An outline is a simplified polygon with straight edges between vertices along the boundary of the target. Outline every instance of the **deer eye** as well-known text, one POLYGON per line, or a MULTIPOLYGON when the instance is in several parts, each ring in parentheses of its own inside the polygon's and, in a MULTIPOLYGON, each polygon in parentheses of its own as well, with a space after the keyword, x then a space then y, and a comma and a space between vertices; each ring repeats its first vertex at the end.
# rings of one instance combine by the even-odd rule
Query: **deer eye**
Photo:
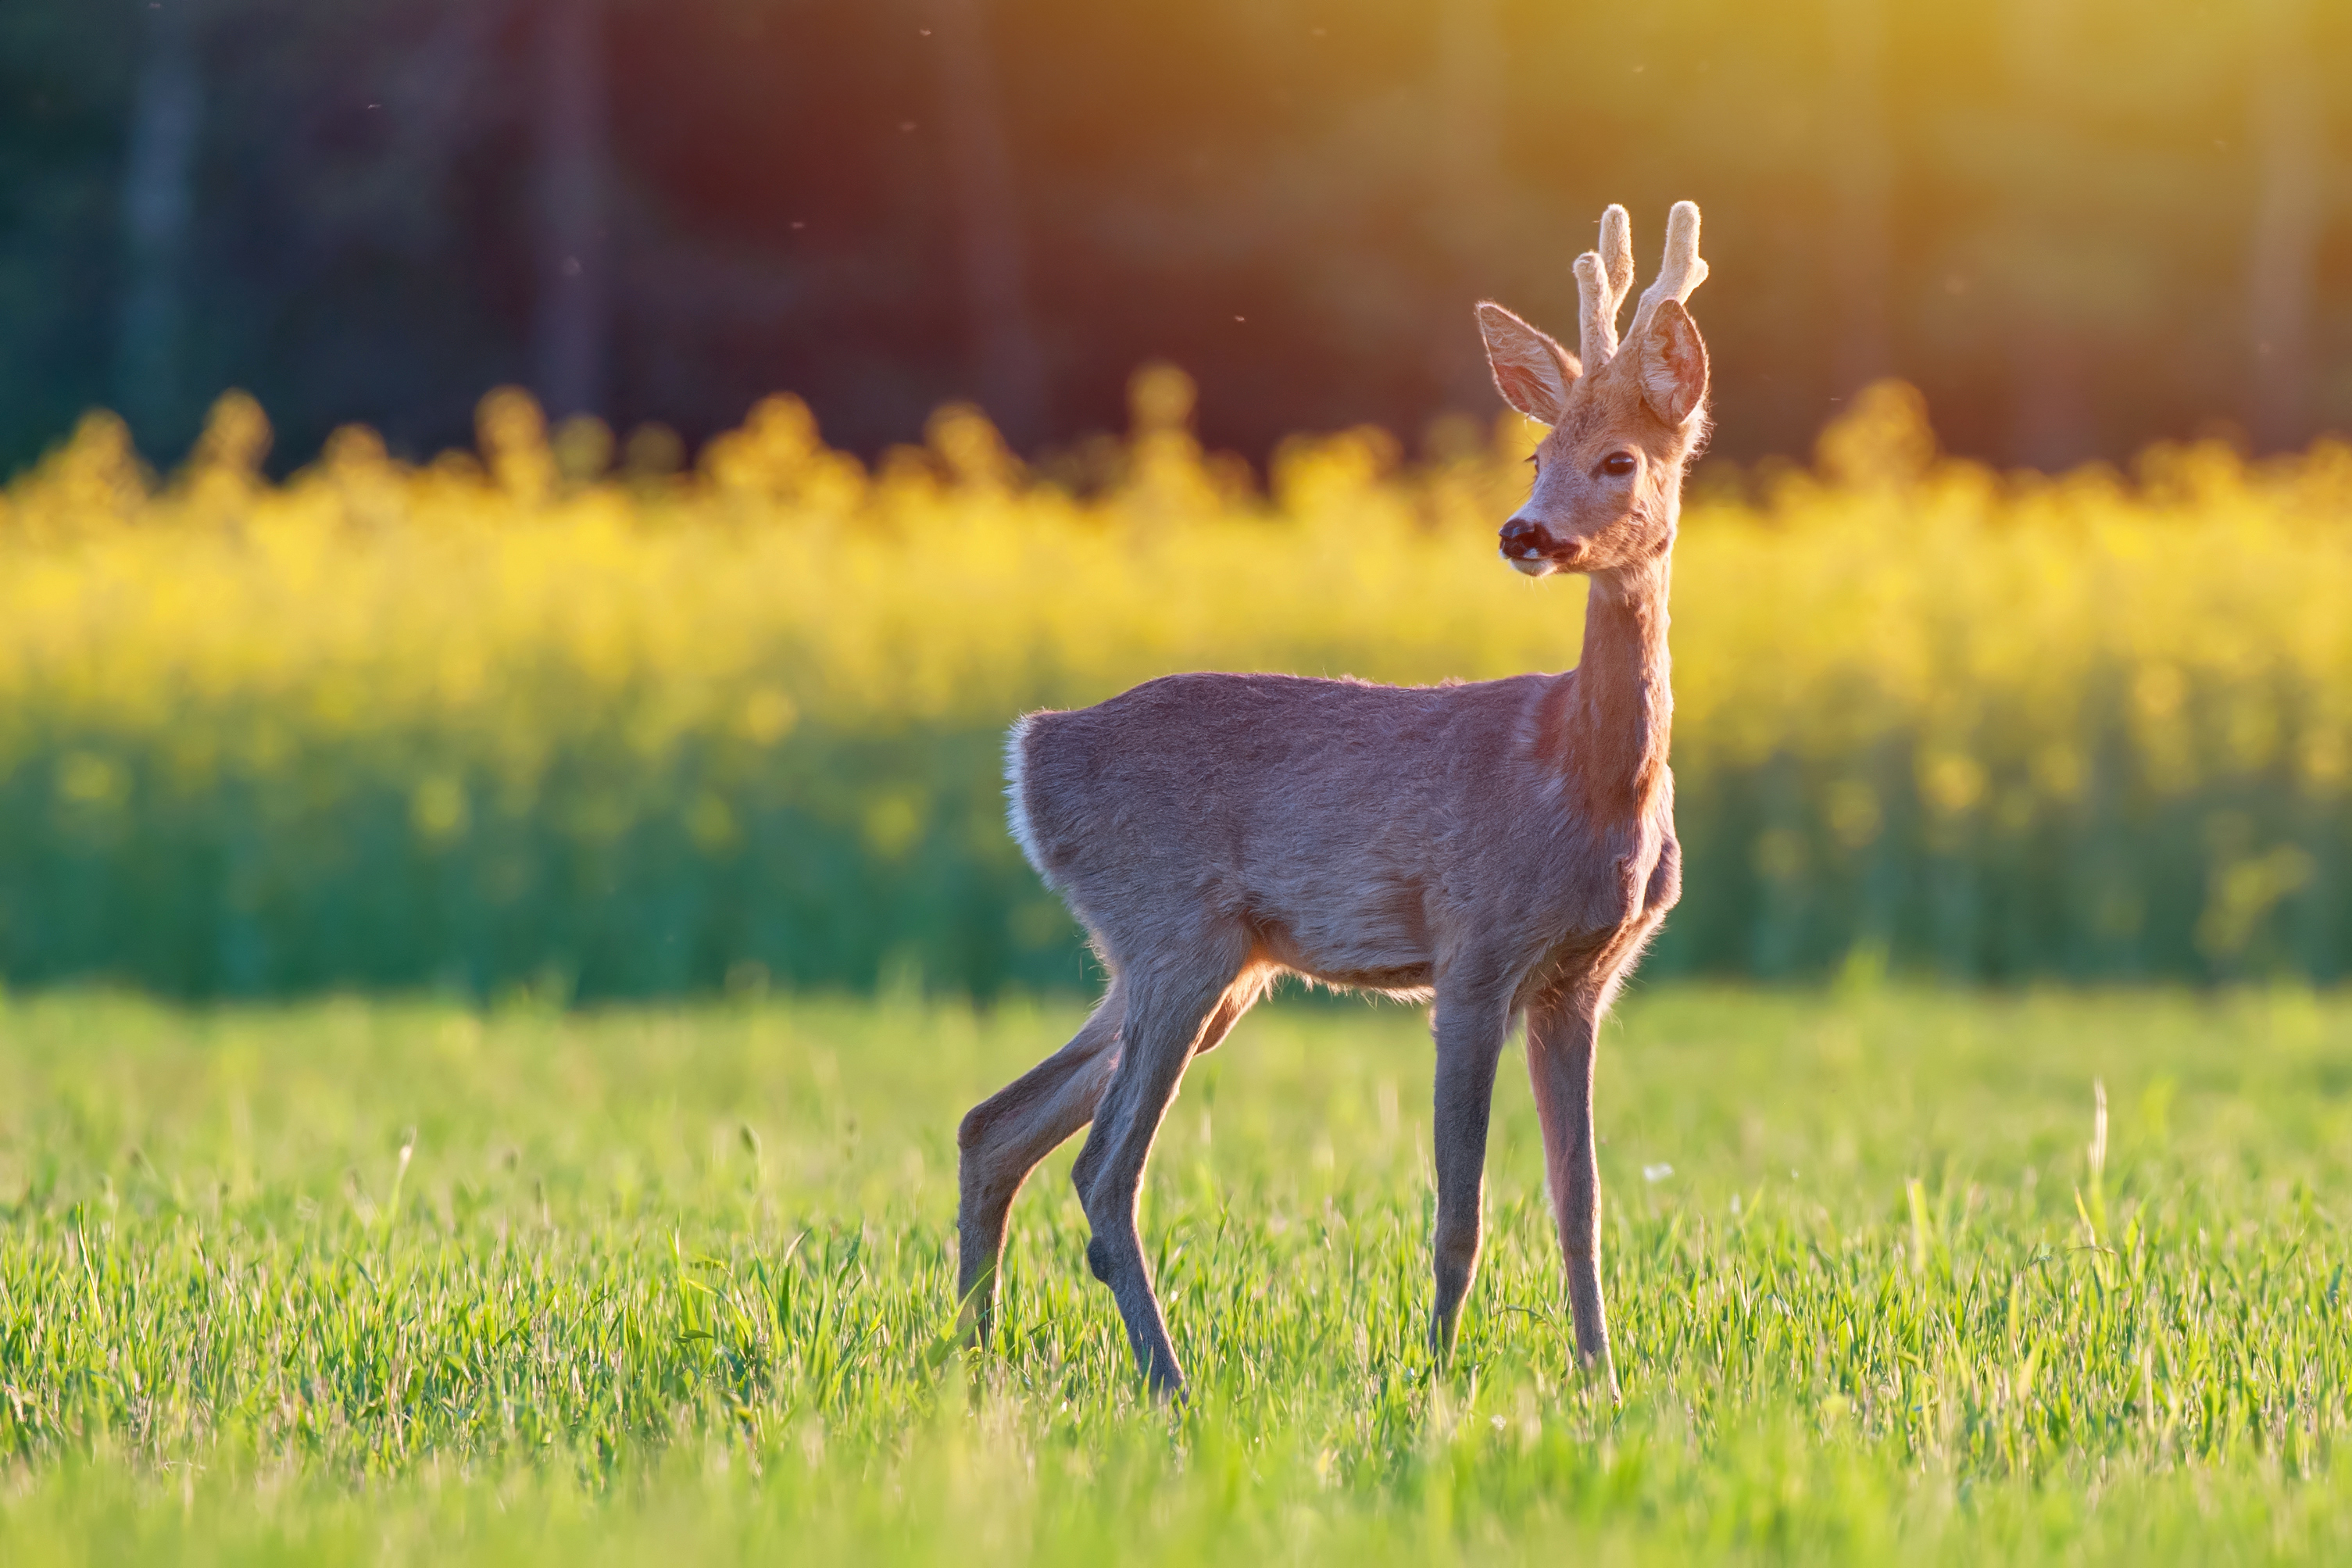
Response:
POLYGON ((1634 455, 1629 452, 1621 451, 1612 454, 1604 459, 1600 465, 1600 472, 1613 476, 1623 476, 1633 474, 1638 466, 1638 460, 1634 455))

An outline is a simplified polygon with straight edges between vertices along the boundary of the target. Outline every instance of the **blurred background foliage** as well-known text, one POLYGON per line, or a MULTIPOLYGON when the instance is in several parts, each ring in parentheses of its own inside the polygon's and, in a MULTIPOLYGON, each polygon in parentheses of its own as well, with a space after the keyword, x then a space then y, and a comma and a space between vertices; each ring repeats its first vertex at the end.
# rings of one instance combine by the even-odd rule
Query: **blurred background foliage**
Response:
POLYGON ((1036 0, 32 0, 0 10, 0 466, 18 474, 0 503, 0 976, 24 983, 102 974, 189 996, 372 985, 607 997, 773 984, 1085 985, 1076 935, 1003 834, 995 760, 1007 719, 1180 668, 1262 668, 1413 681, 1558 667, 1575 656, 1580 595, 1498 570, 1490 531, 1523 492, 1528 430, 1495 413, 1466 305, 1492 294, 1559 327, 1573 317, 1568 263, 1608 200, 1632 204, 1646 268, 1670 198, 1705 204, 1718 437, 1696 480, 1676 582, 1681 816, 1692 886, 1651 972, 2336 978, 2350 951, 2352 457, 2320 434, 2352 425, 2352 129, 2329 88, 2352 68, 2352 12, 2310 0, 2011 0, 1979 7, 1679 0, 1633 11, 1503 0, 1213 0, 1156 9, 1036 0))
MULTIPOLYGON (((97 414, 0 499, 0 976, 32 983, 102 974, 179 995, 245 994, 360 985, 600 998, 773 985, 1079 988, 1091 978, 1073 925, 1022 862, 1002 823, 1000 737, 1019 710, 1089 702, 1170 669, 1254 667, 1412 682, 1559 668, 1575 657, 1583 593, 1503 570, 1492 529, 1524 491, 1533 426, 1456 427, 1449 455, 1410 464, 1377 426, 1283 443, 1263 491, 1192 434, 1192 383, 1164 366, 1138 375, 1128 437, 1096 454, 1099 484, 1077 492, 1022 464, 976 410, 952 404, 876 465, 826 446, 799 400, 769 398, 682 474, 617 466, 601 423, 546 423, 520 389, 484 401, 476 448, 407 465, 356 426, 282 484, 261 473, 269 427, 251 398, 222 399, 185 467, 152 480, 118 418, 97 414)), ((1939 455, 1918 392, 1891 382, 1867 389, 1803 469, 1785 462, 1693 499, 1676 558, 1676 769, 1689 892, 1643 971, 1782 977, 1900 970, 1958 979, 2341 977, 2352 943, 2352 449, 2335 442, 2252 465, 2222 442, 2151 447, 2135 465, 2043 479, 1939 455)))
POLYGON ((1172 358, 1204 386, 1204 440, 1263 462, 1288 432, 1374 423, 1414 439, 1445 411, 1490 411, 1466 305, 1488 293, 1555 324, 1572 317, 1568 263, 1608 200, 1631 203, 1647 257, 1669 199, 1701 202, 1716 272, 1697 308, 1715 350, 1723 455, 1797 454, 1862 385, 1896 373, 1928 393, 1951 449, 2006 465, 2056 467, 2231 426, 2261 452, 2352 423, 2352 243, 2340 82, 2352 76, 2352 9, 2315 0, 2004 0, 1968 7, 1864 0, 1670 0, 1640 8, 1498 0, 1202 0, 1175 7, 1000 0, 22 0, 0 11, 0 469, 31 460, 93 405, 123 410, 144 451, 176 465, 219 388, 248 387, 280 420, 279 471, 312 459, 334 427, 364 421, 411 458, 462 442, 482 388, 528 384, 553 413, 598 413, 652 465, 698 445, 779 386, 806 395, 842 446, 871 457, 953 396, 980 401, 1020 450, 1085 479, 1133 365, 1172 358))

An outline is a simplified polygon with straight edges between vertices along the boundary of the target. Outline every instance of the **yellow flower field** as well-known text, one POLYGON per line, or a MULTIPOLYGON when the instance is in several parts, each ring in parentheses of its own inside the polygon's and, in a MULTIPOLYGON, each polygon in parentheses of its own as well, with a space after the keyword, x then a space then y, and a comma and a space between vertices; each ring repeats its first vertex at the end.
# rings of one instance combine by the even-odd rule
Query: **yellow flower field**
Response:
MULTIPOLYGON (((357 429, 283 485, 260 477, 268 424, 248 399, 225 398, 188 468, 155 482, 103 414, 0 499, 0 973, 20 981, 98 972, 197 994, 362 983, 638 993, 774 979, 863 985, 893 969, 953 988, 1080 984, 1073 931, 1006 842, 996 811, 996 737, 1023 708, 1087 702, 1170 669, 1265 668, 1414 682, 1564 667, 1577 657, 1581 590, 1504 570, 1492 535, 1522 490, 1532 433, 1509 423, 1412 467, 1376 432, 1293 442, 1261 491, 1185 434, 1190 389, 1167 371, 1138 378, 1136 431, 1083 495, 1020 471, 977 413, 944 410, 926 446, 866 467, 825 447, 797 402, 766 402, 687 475, 606 468, 610 440, 585 424, 548 434, 520 393, 485 401, 479 451, 406 466, 357 429)), ((2342 882, 2352 746, 2352 449, 2335 444, 2257 470, 2215 445, 2152 451, 2134 470, 2022 479, 1937 459, 1915 396, 1890 385, 1824 437, 1816 470, 1695 484, 1676 558, 1676 753, 1690 888, 1654 964, 1770 975, 1881 962, 1963 976, 2337 973, 2352 921, 2342 882)))

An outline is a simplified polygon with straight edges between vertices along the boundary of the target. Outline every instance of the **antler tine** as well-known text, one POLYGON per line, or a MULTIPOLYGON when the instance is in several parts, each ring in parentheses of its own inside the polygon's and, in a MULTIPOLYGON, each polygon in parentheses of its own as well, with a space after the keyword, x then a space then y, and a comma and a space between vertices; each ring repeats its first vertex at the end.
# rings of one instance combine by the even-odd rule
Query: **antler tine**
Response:
POLYGON ((1571 267, 1578 284, 1580 330, 1580 359, 1588 372, 1608 362, 1615 351, 1617 340, 1601 260, 1596 253, 1587 252, 1578 256, 1571 267))
POLYGON ((1589 368, 1596 368, 1612 359, 1619 342, 1615 323, 1632 279, 1633 267, 1628 215, 1622 206, 1612 204, 1605 210, 1601 222, 1598 250, 1580 255, 1572 267, 1579 283, 1580 357, 1589 368))
POLYGON ((1696 204, 1688 201, 1676 202, 1670 212, 1665 251, 1658 275, 1641 298, 1630 335, 1638 337, 1664 300, 1671 298, 1681 304, 1706 279, 1709 268, 1698 253, 1700 214, 1696 204))
POLYGON ((1630 231, 1630 218, 1623 205, 1612 204, 1604 212, 1601 227, 1599 251, 1606 265, 1612 312, 1621 308, 1633 277, 1634 259, 1630 231))

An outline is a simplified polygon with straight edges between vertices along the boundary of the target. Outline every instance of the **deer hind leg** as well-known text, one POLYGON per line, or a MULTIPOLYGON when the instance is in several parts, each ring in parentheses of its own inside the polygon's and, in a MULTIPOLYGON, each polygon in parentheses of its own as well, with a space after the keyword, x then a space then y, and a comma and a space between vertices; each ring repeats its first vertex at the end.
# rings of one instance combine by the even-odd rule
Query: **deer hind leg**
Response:
POLYGON ((959 1251, 959 1312, 961 1330, 972 1342, 985 1343, 992 1332, 1001 1263, 1012 1203, 1035 1166, 1092 1118, 1119 1059, 1118 1045, 1125 1004, 1117 977, 1073 1040, 1022 1077, 970 1111, 959 1127, 960 1163, 959 1251))
POLYGON ((1481 1244, 1484 1168, 1496 1072, 1508 1022, 1507 1001, 1475 988, 1451 989, 1441 982, 1435 1012, 1436 1060, 1433 1136, 1438 1194, 1434 1244, 1435 1296, 1430 1331, 1431 1351, 1441 1358, 1450 1355, 1455 1341, 1459 1310, 1475 1277, 1481 1244))
POLYGON ((1601 1375, 1613 1398, 1616 1386, 1600 1281, 1600 1190, 1592 1112, 1597 1019, 1592 1009, 1566 998, 1552 998, 1530 1005, 1528 1013, 1528 1061, 1545 1144, 1548 1176, 1567 1277, 1579 1362, 1601 1375))
POLYGON ((1156 1134, 1191 1056, 1214 1043, 1256 997, 1257 982, 1242 975, 1238 952, 1225 961, 1192 964, 1181 972, 1127 973, 1129 993, 1120 1057, 1072 1174, 1092 1231, 1087 1255, 1091 1270, 1112 1290, 1139 1370, 1158 1395, 1181 1396, 1184 1383, 1141 1248, 1136 1211, 1142 1173, 1156 1134))

